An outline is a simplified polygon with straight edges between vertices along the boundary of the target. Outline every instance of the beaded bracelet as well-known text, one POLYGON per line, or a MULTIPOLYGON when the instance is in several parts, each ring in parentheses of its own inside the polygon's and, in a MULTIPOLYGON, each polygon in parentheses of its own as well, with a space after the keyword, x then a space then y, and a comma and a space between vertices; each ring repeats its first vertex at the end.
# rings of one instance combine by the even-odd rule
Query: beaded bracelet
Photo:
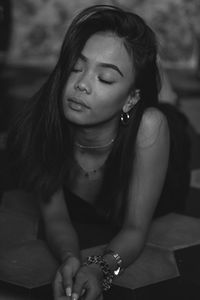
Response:
POLYGON ((88 256, 83 264, 83 265, 87 266, 91 264, 95 264, 99 265, 103 274, 103 278, 102 285, 103 290, 106 291, 110 289, 112 284, 113 278, 114 276, 110 269, 108 264, 107 263, 103 258, 103 257, 99 255, 95 255, 93 256, 88 256))

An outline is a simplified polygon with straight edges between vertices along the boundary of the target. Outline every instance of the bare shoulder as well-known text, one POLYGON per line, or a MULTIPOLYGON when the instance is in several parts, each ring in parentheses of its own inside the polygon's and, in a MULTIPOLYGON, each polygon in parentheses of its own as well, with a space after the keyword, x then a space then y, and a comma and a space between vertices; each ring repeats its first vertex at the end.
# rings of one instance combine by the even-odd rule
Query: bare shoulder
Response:
POLYGON ((169 137, 169 132, 168 123, 166 117, 159 109, 153 107, 151 108, 146 109, 142 117, 138 132, 137 139, 137 145, 140 147, 146 147, 151 146, 157 141, 159 137, 162 139, 168 139, 169 137))

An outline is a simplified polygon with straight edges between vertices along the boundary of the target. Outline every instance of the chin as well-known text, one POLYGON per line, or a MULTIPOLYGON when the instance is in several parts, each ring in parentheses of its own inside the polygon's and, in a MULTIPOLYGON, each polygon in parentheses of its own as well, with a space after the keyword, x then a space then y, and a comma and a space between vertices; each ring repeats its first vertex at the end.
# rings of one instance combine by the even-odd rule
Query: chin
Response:
POLYGON ((75 125, 82 125, 80 126, 87 125, 85 124, 89 122, 85 120, 86 119, 82 117, 84 116, 80 116, 80 114, 65 112, 64 115, 66 120, 75 125))

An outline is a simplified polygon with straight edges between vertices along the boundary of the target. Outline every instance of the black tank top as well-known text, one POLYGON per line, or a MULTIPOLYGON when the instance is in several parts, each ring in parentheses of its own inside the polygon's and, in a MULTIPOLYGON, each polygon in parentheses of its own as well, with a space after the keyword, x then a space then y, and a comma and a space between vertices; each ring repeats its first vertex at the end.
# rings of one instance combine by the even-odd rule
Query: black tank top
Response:
POLYGON ((67 187, 62 187, 65 195, 66 202, 71 220, 76 231, 78 235, 81 248, 86 248, 104 244, 110 241, 117 232, 119 230, 118 227, 110 223, 108 219, 102 214, 99 213, 95 207, 70 191, 67 187))

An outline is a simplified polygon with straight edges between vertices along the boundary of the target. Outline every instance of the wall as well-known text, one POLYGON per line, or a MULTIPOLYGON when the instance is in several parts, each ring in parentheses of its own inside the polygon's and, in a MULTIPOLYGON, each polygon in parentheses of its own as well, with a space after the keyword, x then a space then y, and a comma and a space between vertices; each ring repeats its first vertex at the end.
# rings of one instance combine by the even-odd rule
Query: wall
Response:
POLYGON ((200 0, 194 0, 120 0, 101 1, 89 0, 12 0, 12 12, 13 24, 12 37, 9 58, 9 63, 26 64, 36 64, 50 66, 54 64, 58 55, 62 40, 68 24, 70 20, 76 12, 86 6, 94 4, 109 4, 120 5, 136 12, 145 18, 155 30, 158 34, 161 52, 161 56, 167 65, 186 65, 193 68, 197 62, 197 39, 200 35, 198 25, 198 20, 200 16, 200 0))

